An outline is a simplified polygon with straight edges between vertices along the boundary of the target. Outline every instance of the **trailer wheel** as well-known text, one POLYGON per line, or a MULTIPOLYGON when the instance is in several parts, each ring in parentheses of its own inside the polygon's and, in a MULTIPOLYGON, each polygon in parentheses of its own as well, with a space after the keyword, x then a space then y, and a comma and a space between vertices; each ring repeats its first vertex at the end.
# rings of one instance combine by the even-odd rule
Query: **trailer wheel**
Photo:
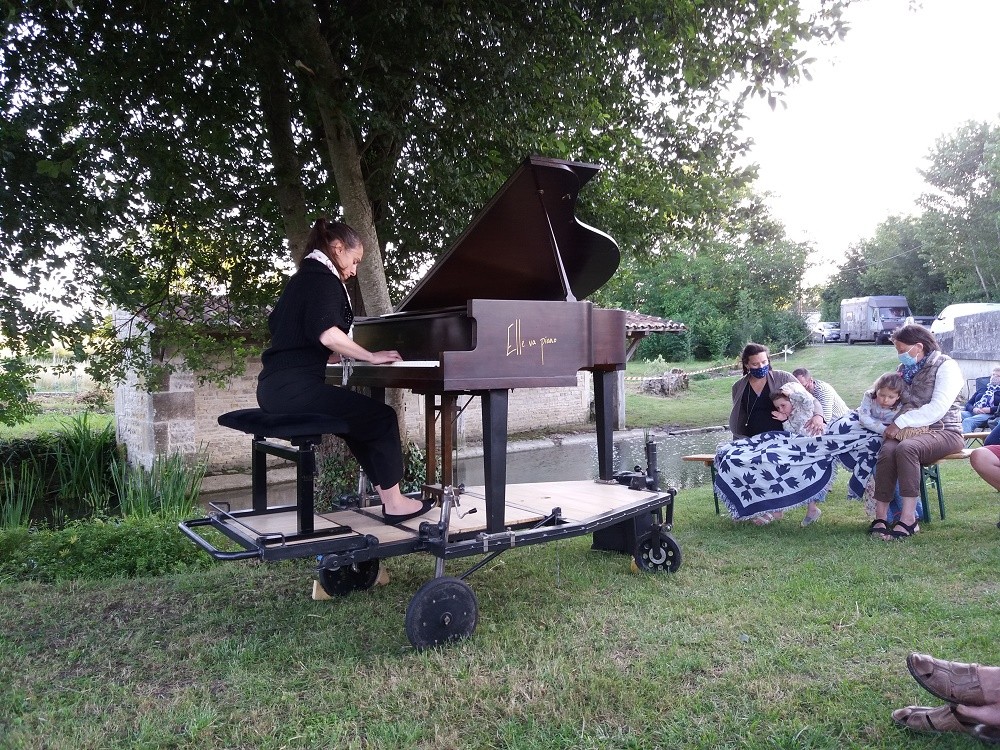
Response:
POLYGON ((677 543, 669 534, 648 532, 637 539, 633 562, 634 569, 649 572, 676 572, 680 567, 682 560, 681 550, 677 543))
POLYGON ((460 640, 472 636, 478 621, 478 605, 476 597, 470 586, 460 579, 446 576, 432 579, 419 588, 408 605, 405 620, 405 630, 410 643, 417 649, 438 646, 448 642, 460 640))
POLYGON ((366 590, 374 585, 379 575, 380 559, 374 559, 345 566, 331 567, 319 567, 318 572, 318 579, 323 590, 332 597, 343 597, 357 590, 366 590))

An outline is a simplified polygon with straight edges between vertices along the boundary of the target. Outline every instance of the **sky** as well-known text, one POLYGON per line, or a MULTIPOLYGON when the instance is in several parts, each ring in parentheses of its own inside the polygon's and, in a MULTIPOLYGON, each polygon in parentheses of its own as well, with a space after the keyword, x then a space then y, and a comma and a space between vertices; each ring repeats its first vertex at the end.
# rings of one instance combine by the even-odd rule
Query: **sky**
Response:
POLYGON ((964 122, 1000 119, 1000 42, 1000 0, 858 0, 844 15, 851 27, 844 41, 813 50, 812 81, 804 80, 784 92, 787 106, 772 111, 764 101, 753 101, 744 130, 755 141, 750 158, 759 165, 758 190, 774 194, 767 201, 793 241, 808 242, 815 248, 813 269, 806 275, 808 284, 820 284, 833 275, 850 244, 873 236, 877 225, 892 215, 918 215, 917 199, 926 186, 917 171, 928 164, 927 158, 938 138, 954 133, 964 122))

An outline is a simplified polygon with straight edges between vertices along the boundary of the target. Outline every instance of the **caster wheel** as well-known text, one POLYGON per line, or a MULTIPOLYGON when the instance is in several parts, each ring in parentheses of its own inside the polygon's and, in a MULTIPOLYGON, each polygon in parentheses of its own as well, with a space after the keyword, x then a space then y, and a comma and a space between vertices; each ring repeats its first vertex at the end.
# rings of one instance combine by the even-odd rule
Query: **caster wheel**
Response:
POLYGON ((418 589, 408 605, 405 620, 406 634, 411 644, 418 649, 437 646, 447 642, 460 640, 472 635, 478 622, 478 606, 476 597, 470 586, 460 579, 452 577, 441 577, 430 580, 418 589))
POLYGON ((674 572, 680 567, 682 560, 680 547, 669 534, 660 533, 658 541, 653 533, 648 533, 640 537, 637 541, 633 561, 634 569, 650 572, 674 572))
POLYGON ((365 590, 372 587, 378 578, 380 566, 380 560, 374 559, 346 566, 331 568, 319 567, 318 572, 318 579, 324 591, 332 597, 339 597, 346 596, 355 590, 365 590))

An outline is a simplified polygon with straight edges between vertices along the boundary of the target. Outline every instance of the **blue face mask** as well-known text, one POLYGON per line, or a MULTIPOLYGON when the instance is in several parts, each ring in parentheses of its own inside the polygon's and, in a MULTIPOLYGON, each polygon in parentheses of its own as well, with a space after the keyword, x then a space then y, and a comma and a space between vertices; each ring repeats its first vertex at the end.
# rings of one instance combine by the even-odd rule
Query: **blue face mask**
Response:
MULTIPOLYGON (((909 349, 905 352, 898 354, 898 358, 901 363, 905 366, 909 367, 915 365, 917 362, 916 358, 909 353, 909 349)), ((909 348, 912 349, 912 346, 909 348)))
POLYGON ((760 379, 766 377, 770 370, 770 364, 757 368, 749 368, 749 372, 752 377, 760 379))

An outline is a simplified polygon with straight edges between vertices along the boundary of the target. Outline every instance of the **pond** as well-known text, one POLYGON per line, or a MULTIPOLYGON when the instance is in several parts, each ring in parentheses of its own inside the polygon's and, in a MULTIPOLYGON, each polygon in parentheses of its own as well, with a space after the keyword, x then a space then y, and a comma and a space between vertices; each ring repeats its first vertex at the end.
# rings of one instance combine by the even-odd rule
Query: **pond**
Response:
MULTIPOLYGON (((507 459, 507 480, 509 484, 519 483, 592 479, 598 476, 596 436, 568 436, 558 444, 545 440, 509 444, 507 459)), ((712 428, 676 433, 655 432, 650 435, 656 447, 657 465, 663 487, 671 486, 679 490, 710 483, 710 470, 701 462, 682 462, 682 456, 700 453, 714 453, 719 445, 730 440, 732 436, 727 429, 712 428)), ((638 467, 645 472, 645 437, 642 431, 618 433, 614 441, 614 455, 612 463, 614 471, 631 471, 638 467)), ((474 486, 484 484, 481 450, 460 450, 456 470, 456 483, 474 486)))

